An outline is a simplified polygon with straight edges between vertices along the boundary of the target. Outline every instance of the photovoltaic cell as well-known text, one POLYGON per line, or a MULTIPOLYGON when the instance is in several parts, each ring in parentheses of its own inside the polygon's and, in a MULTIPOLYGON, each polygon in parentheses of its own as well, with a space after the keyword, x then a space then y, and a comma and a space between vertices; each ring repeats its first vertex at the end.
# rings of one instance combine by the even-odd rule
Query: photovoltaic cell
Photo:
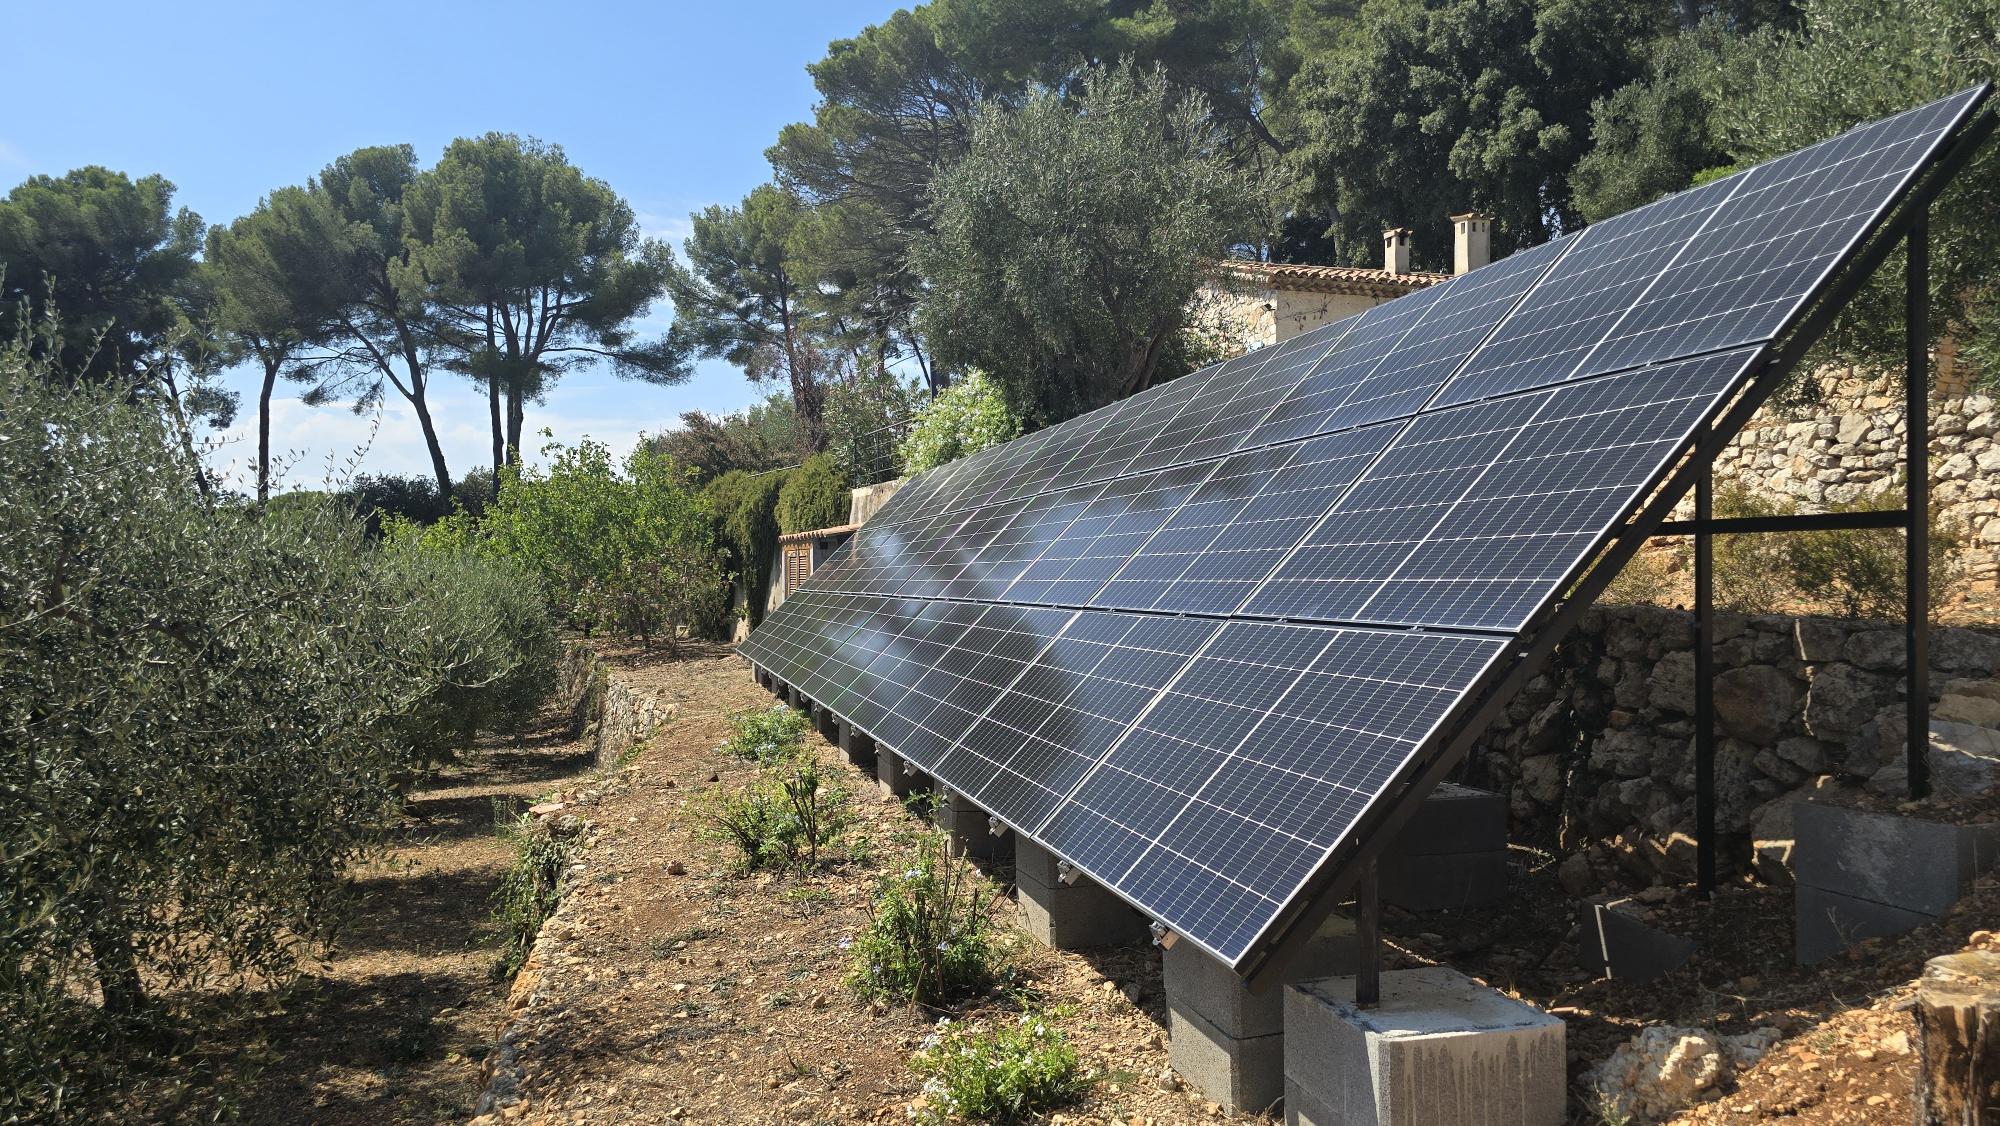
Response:
POLYGON ((1328 877, 1330 860, 1393 785, 1395 802, 1412 800, 1405 784, 1496 674, 1501 653, 1546 612, 1761 367, 1771 341, 1791 325, 1987 95, 1984 87, 1860 129, 1281 343, 917 477, 751 635, 741 652, 1220 958, 1237 966, 1269 938, 1287 904, 1328 877))
POLYGON ((1232 621, 1035 833, 1054 850, 1157 917, 1179 921, 1177 927, 1228 962, 1240 959, 1277 909, 1292 896, 1362 811, 1505 646, 1499 639, 1232 621))

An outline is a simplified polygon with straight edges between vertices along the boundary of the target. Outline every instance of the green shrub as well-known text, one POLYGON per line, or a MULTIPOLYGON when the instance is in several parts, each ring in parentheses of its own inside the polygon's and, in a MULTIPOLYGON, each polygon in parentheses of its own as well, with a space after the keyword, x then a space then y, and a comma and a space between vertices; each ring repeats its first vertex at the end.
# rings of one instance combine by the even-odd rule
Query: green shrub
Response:
POLYGON ((962 378, 931 401, 918 414, 898 452, 906 471, 914 475, 1019 437, 1021 424, 1009 407, 999 385, 977 370, 962 378))
POLYGON ((723 745, 724 752, 739 758, 766 763, 776 763, 798 753, 811 724, 803 712, 783 705, 775 705, 771 707, 739 711, 731 717, 731 734, 723 745))
POLYGON ((691 804, 703 835, 735 847, 747 870, 816 871, 833 858, 833 849, 851 821, 845 790, 827 780, 816 757, 796 752, 779 764, 763 771, 749 785, 737 791, 719 787, 701 795, 691 804))
POLYGON ((202 491, 197 463, 151 393, 81 388, 15 349, 0 359, 0 685, 0 967, 0 1120, 44 1120, 84 1115, 129 1091, 132 1072, 159 1041, 134 1031, 191 1028, 188 1005, 215 990, 283 983, 303 949, 330 939, 345 916, 346 872, 380 842, 415 764, 405 727, 451 673, 430 648, 411 641, 425 614, 410 587, 387 581, 382 561, 346 507, 324 497, 261 508, 202 491))
POLYGON ((862 997, 883 997, 928 1006, 938 1006, 983 992, 995 982, 999 955, 986 908, 987 885, 965 865, 948 856, 943 835, 933 830, 915 834, 909 857, 880 879, 869 923, 853 943, 849 985, 862 997))
POLYGON ((442 759, 469 745, 479 731, 518 732, 554 690, 561 645, 553 617, 531 577, 509 560, 418 549, 409 539, 393 539, 384 551, 382 564, 388 584, 405 598, 404 644, 409 651, 424 653, 441 674, 399 724, 409 745, 427 761, 442 759))
POLYGON ((572 448, 549 445, 550 467, 508 473, 499 495, 470 536, 479 553, 511 559, 533 575, 549 604, 574 626, 587 632, 610 629, 649 643, 657 636, 673 640, 677 626, 702 627, 720 614, 726 593, 713 517, 703 496, 692 488, 692 475, 649 445, 640 447, 617 469, 606 446, 587 440, 572 448))
POLYGON ((852 495, 845 475, 832 457, 822 454, 809 458, 789 475, 778 495, 776 513, 780 534, 787 534, 843 525, 847 523, 852 509, 852 495))
POLYGON ((934 1126, 963 1122, 984 1122, 1011 1126, 1073 1101, 1087 1084, 1074 1049, 1044 1014, 1027 1012, 990 1030, 942 1019, 911 1062, 923 1079, 924 1102, 914 1115, 916 1121, 934 1126))
POLYGON ((779 529, 776 510, 778 497, 789 476, 788 470, 753 474, 734 469, 712 480, 704 490, 716 523, 716 541, 728 551, 727 567, 737 576, 746 593, 751 626, 757 624, 763 610, 771 565, 776 553, 779 529))
MULTIPOLYGON (((1904 534, 1890 528, 1718 536, 1714 548, 1717 602, 1744 613, 1778 610, 1811 611, 1855 617, 1895 618, 1903 615, 1906 552, 1904 534)), ((1968 544, 1964 526, 1933 506, 1929 534, 1930 605, 1934 615, 1956 598, 1963 581, 1963 555, 1968 544)), ((1740 482, 1727 482, 1716 489, 1715 512, 1718 518, 1796 514, 1797 504, 1758 496, 1740 482)), ((1897 510, 1903 505, 1904 483, 1899 476, 1877 491, 1847 502, 1828 505, 1829 512, 1844 513, 1897 510)))
POLYGON ((556 837, 526 813, 513 813, 504 802, 496 802, 495 823, 501 838, 510 846, 514 856, 495 896, 493 919, 502 939, 503 952, 495 968, 496 978, 511 978, 525 963, 541 927, 561 903, 573 851, 566 841, 556 837))

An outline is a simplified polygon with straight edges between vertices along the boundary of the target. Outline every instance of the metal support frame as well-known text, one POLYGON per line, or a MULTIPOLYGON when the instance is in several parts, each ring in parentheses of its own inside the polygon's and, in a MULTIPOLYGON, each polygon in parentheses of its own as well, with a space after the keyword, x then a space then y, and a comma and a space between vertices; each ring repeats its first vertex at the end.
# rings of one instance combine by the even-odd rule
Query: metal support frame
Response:
MULTIPOLYGON (((1523 633, 1524 641, 1502 670, 1489 677, 1440 729, 1455 732, 1427 754, 1417 755, 1383 790, 1387 794, 1427 794, 1456 766, 1503 707, 1541 668, 1549 655, 1647 539, 1659 534, 1674 506, 1688 493, 1716 456, 1779 386, 1905 236, 1918 230, 1931 202, 1995 131, 2000 116, 1978 107, 1950 148, 1918 182, 1908 186, 1874 239, 1852 250, 1830 270, 1834 283, 1800 319, 1785 328, 1747 390, 1698 432, 1691 455, 1662 477, 1649 500, 1595 560, 1580 566, 1565 585, 1568 597, 1547 607, 1523 633)), ((1255 993, 1273 988, 1314 930, 1357 885, 1363 868, 1413 815, 1417 802, 1392 799, 1378 804, 1331 854, 1285 912, 1266 931, 1271 936, 1252 949, 1237 968, 1255 993)))
POLYGON ((1379 866, 1376 858, 1371 857, 1365 862, 1356 884, 1356 922, 1357 956, 1355 983, 1355 1002, 1358 1008, 1367 1009, 1378 1007, 1380 1002, 1380 966, 1381 960, 1379 874, 1379 866))
POLYGON ((1697 887, 1702 894, 1713 892, 1716 876, 1716 814, 1715 771, 1716 743, 1713 676, 1714 633, 1712 525, 1713 517, 1713 464, 1705 466, 1696 484, 1694 554, 1695 616, 1695 808, 1697 843, 1697 887))
POLYGON ((1906 666, 1907 782, 1912 799, 1929 795, 1929 523, 1929 322, 1930 318, 1928 208, 1917 216, 1907 236, 1905 409, 1906 415, 1906 666))

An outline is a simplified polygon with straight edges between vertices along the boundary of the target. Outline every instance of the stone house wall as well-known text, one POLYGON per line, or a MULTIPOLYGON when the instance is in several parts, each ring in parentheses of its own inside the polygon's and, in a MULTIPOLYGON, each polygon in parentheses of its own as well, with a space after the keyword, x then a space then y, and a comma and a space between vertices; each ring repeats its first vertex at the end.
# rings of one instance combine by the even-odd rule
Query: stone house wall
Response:
MULTIPOLYGON (((1468 762, 1464 780, 1510 796, 1515 841, 1566 854, 1584 853, 1642 883, 1693 878, 1693 620, 1686 611, 1646 606, 1597 606, 1481 738, 1468 762)), ((1904 644, 1901 624, 1773 615, 1717 615, 1716 678, 1718 829, 1745 853, 1760 815, 1831 777, 1859 782, 1880 776, 1902 756, 1904 644)), ((1948 627, 1932 631, 1933 696, 1955 680, 1992 678, 2000 669, 2000 634, 1948 627)))
MULTIPOLYGON (((1830 380, 1825 403, 1809 417, 1790 418, 1766 409, 1715 460, 1717 482, 1740 481, 1754 492, 1775 499, 1796 501, 1809 512, 1893 487, 1903 467, 1906 428, 1901 392, 1890 380, 1866 381, 1830 380)), ((1931 463, 1934 501, 1968 533, 1967 575, 1972 591, 2000 590, 2000 409, 1989 395, 1961 392, 1940 396, 1932 405, 1931 463)))

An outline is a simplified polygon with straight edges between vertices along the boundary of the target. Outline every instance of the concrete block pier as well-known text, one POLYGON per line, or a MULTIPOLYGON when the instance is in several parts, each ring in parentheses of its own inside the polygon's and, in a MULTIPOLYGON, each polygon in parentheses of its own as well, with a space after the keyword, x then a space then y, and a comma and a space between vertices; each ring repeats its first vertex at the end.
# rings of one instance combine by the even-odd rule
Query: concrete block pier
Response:
POLYGON ((1809 802, 1796 805, 1794 812, 1795 920, 1796 958, 1800 965, 1812 965, 1865 938, 1891 935, 1914 929, 1945 913, 1966 891, 1976 877, 1993 868, 2000 857, 2000 825, 1953 825, 1900 815, 1809 802))
POLYGON ((1415 912, 1457 909, 1495 901, 1507 893, 1509 804, 1501 795, 1446 782, 1428 796, 1380 860, 1380 899, 1415 912))
MULTIPOLYGON (((1236 973, 1189 942, 1177 942, 1163 952, 1163 976, 1170 1021, 1169 1061, 1185 1081, 1228 1110, 1258 1113, 1277 1102, 1284 1092, 1284 990, 1280 987, 1253 994, 1236 973)), ((1348 918, 1332 917, 1288 968, 1287 980, 1296 981, 1354 972, 1357 950, 1354 924, 1348 918)))
POLYGON ((1382 973, 1380 1006, 1365 1010, 1354 1007, 1354 978, 1341 976, 1300 983, 1284 990, 1284 1095, 1287 1126, 1439 1126, 1559 1126, 1567 1120, 1565 1028, 1561 1020, 1476 983, 1447 967, 1431 967, 1382 973))
POLYGON ((982 860, 1004 859, 1013 855, 1014 839, 1011 835, 995 835, 992 830, 990 814, 962 795, 941 789, 931 811, 933 822, 946 834, 948 854, 982 860))
POLYGON ((838 723, 838 743, 849 764, 859 769, 873 773, 876 767, 877 746, 873 738, 858 730, 845 720, 838 723))
POLYGON ((1055 948, 1069 950, 1140 943, 1150 940, 1149 922, 1119 898, 1082 875, 1067 884, 1062 882, 1058 857, 1031 840, 1015 840, 1015 879, 1024 928, 1038 941, 1055 948))

